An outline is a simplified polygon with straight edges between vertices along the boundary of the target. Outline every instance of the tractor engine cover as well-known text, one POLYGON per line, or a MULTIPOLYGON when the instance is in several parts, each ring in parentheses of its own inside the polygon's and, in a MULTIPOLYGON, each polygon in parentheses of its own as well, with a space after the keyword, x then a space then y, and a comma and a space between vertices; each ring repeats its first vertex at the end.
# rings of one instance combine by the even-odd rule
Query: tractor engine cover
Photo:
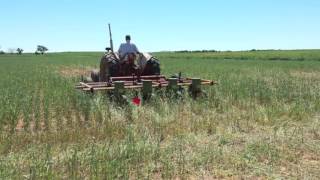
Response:
POLYGON ((99 82, 98 81, 104 82, 108 80, 108 78, 112 77, 131 76, 132 74, 145 76, 148 75, 160 75, 160 65, 159 60, 158 60, 149 54, 147 53, 143 53, 141 54, 133 61, 120 60, 119 55, 115 53, 110 52, 106 54, 101 58, 100 67, 100 72, 98 73, 95 72, 95 75, 90 75, 96 77, 91 79, 95 82, 99 82), (98 74, 99 74, 99 78, 96 78, 98 74))

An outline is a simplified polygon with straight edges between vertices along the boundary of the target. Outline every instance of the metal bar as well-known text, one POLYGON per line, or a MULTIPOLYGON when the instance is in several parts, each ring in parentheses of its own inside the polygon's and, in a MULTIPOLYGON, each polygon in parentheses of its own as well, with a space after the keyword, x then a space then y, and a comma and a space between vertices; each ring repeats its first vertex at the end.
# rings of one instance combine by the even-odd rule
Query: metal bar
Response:
POLYGON ((178 83, 177 78, 169 78, 168 81, 168 85, 170 89, 176 89, 174 88, 178 87, 178 83))
POLYGON ((114 52, 113 43, 112 37, 111 26, 109 22, 108 26, 109 28, 109 32, 110 44, 111 52, 114 52))
POLYGON ((192 84, 190 86, 189 90, 190 90, 193 97, 193 98, 197 98, 201 92, 201 79, 199 78, 192 78, 192 84))
MULTIPOLYGON (((91 88, 86 87, 80 88, 78 89, 82 89, 84 91, 94 91, 113 90, 116 88, 113 86, 101 86, 95 87, 97 86, 91 86, 91 88)), ((159 83, 153 82, 152 87, 155 88, 160 88, 169 86, 168 82, 166 83, 159 83)), ((125 86, 122 88, 127 89, 139 89, 143 87, 141 83, 140 85, 131 85, 125 86)), ((201 82, 201 85, 212 85, 217 84, 213 81, 208 80, 201 82)), ((177 83, 177 86, 189 86, 193 83, 189 82, 186 82, 182 83, 177 83)))
POLYGON ((115 92, 114 90, 116 98, 121 98, 121 96, 125 93, 124 90, 125 89, 124 82, 122 81, 119 81, 115 82, 114 88, 115 92))
POLYGON ((87 88, 91 88, 93 87, 83 82, 80 82, 81 85, 87 87, 87 88))
POLYGON ((142 94, 143 100, 147 100, 151 98, 152 92, 152 81, 150 80, 143 80, 142 83, 143 81, 142 86, 142 94))
MULTIPOLYGON (((112 82, 113 81, 120 81, 118 80, 127 81, 133 81, 131 80, 136 79, 135 77, 131 76, 124 76, 122 77, 112 77, 110 78, 112 82)), ((165 79, 165 76, 159 75, 160 76, 156 75, 151 75, 153 76, 140 76, 140 79, 143 80, 157 80, 163 78, 165 79)))
MULTIPOLYGON (((110 87, 114 86, 114 82, 113 84, 109 84, 104 82, 100 82, 88 83, 80 82, 80 85, 78 85, 74 86, 78 89, 81 88, 89 88, 94 87, 92 88, 101 87, 110 87)), ((201 80, 201 84, 204 85, 210 85, 219 84, 216 81, 208 80, 201 80)), ((160 81, 152 81, 152 84, 156 84, 157 85, 162 84, 166 84, 170 83, 166 80, 162 80, 160 81)), ((177 85, 189 85, 193 82, 190 80, 187 81, 185 80, 182 82, 177 83, 177 85)), ((137 82, 124 82, 126 86, 127 85, 140 85, 143 83, 137 82)))

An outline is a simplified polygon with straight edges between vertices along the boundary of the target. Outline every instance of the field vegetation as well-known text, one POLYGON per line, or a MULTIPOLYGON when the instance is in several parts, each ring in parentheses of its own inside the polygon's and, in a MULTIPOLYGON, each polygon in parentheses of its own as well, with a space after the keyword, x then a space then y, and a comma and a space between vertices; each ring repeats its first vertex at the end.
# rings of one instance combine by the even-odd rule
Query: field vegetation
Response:
POLYGON ((186 76, 217 80, 220 84, 210 87, 204 87, 207 97, 194 100, 186 95, 183 99, 166 98, 155 95, 149 103, 139 107, 133 105, 121 106, 111 101, 103 94, 85 94, 74 89, 74 85, 79 81, 81 75, 88 75, 91 68, 97 68, 102 53, 51 53, 41 56, 29 54, 18 55, 0 54, 0 179, 161 179, 183 179, 246 178, 250 179, 269 178, 320 179, 320 50, 301 50, 296 51, 211 52, 201 53, 177 53, 163 52, 154 54, 160 59, 163 74, 170 75, 181 72, 186 76))

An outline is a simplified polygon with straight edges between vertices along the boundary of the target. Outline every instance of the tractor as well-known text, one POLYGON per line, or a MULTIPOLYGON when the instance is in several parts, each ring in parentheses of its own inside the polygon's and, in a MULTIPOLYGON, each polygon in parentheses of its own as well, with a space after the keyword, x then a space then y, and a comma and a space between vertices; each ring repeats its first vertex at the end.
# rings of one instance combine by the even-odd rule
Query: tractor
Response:
POLYGON ((109 26, 110 47, 106 48, 106 51, 100 61, 100 69, 92 70, 90 80, 82 80, 75 88, 87 92, 93 93, 99 91, 104 91, 111 92, 116 96, 120 97, 124 95, 126 89, 141 89, 141 97, 145 100, 150 98, 154 88, 160 89, 165 88, 171 92, 180 90, 187 86, 191 95, 194 97, 198 97, 202 92, 201 85, 213 85, 217 82, 210 80, 206 80, 198 78, 188 78, 182 77, 180 72, 178 76, 167 78, 161 74, 160 65, 160 61, 149 53, 137 53, 139 54, 131 53, 125 54, 124 58, 119 57, 119 54, 113 50, 113 43, 110 24, 109 26))

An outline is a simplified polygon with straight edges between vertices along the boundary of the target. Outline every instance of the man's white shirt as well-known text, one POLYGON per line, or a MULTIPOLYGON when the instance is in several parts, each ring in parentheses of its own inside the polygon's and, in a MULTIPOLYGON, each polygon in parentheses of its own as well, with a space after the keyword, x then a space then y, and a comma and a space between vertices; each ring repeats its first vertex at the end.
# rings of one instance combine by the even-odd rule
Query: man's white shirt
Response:
POLYGON ((122 43, 120 46, 118 51, 120 56, 122 57, 127 54, 130 53, 135 53, 139 52, 138 49, 135 44, 131 43, 122 43))

